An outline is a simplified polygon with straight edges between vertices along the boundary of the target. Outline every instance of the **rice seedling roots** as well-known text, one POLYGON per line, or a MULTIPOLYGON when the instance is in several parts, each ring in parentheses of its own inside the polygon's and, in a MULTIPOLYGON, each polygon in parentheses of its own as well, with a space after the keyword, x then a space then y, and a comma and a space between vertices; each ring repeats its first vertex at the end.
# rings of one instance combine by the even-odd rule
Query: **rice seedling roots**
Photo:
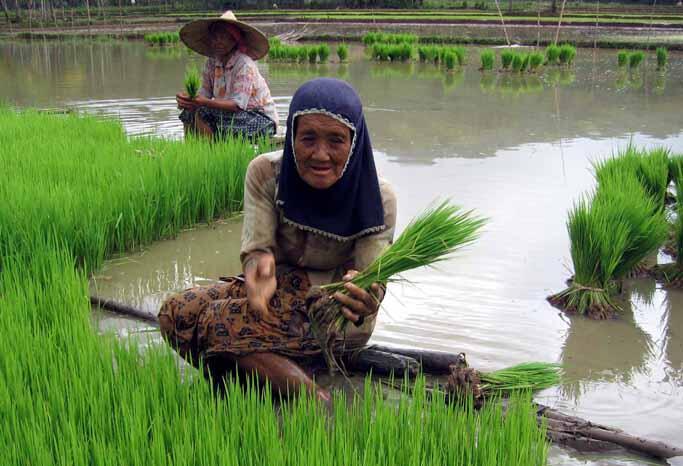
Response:
POLYGON ((593 289, 579 286, 572 283, 569 288, 561 292, 547 297, 547 301, 554 307, 559 309, 571 315, 581 314, 591 319, 598 320, 605 320, 615 318, 619 309, 619 307, 611 301, 604 290, 593 289), (576 295, 579 293, 586 293, 588 304, 583 308, 578 305, 576 295))
POLYGON ((478 371, 469 367, 465 363, 451 366, 446 386, 446 390, 449 397, 456 399, 468 396, 472 396, 475 408, 479 408, 483 405, 485 396, 484 392, 481 386, 482 384, 481 377, 478 371))
POLYGON ((662 283, 668 288, 674 288, 683 289, 683 271, 677 263, 670 263, 668 264, 656 265, 649 270, 650 276, 662 283))

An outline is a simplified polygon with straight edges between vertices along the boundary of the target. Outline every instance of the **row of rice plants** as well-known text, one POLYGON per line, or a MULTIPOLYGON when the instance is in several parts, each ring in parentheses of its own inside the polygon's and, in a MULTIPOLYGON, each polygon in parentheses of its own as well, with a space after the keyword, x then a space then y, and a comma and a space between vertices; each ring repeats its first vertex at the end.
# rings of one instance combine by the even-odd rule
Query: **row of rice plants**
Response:
POLYGON ((598 184, 597 189, 577 202, 570 212, 567 225, 571 246, 571 255, 575 274, 567 289, 548 298, 552 304, 566 311, 600 319, 611 317, 620 309, 613 297, 621 291, 621 281, 640 267, 645 258, 658 250, 667 237, 668 227, 665 215, 665 199, 670 179, 669 151, 662 149, 646 151, 630 146, 623 153, 594 164, 595 174, 598 184))
MULTIPOLYGON (((501 52, 501 69, 505 71, 510 70, 514 72, 536 72, 544 62, 544 55, 540 52, 533 52, 529 53, 525 52, 520 52, 507 49, 501 52)), ((494 66, 491 62, 491 67, 490 69, 494 66)))
POLYGON ((271 45, 268 55, 270 61, 279 61, 305 63, 328 63, 331 52, 329 44, 307 45, 287 45, 281 44, 276 46, 271 45))
POLYGON ((420 62, 430 62, 436 65, 443 64, 447 70, 453 70, 457 64, 457 66, 463 66, 466 61, 466 47, 458 46, 425 45, 417 47, 418 58, 420 62))
MULTIPOLYGON (((645 59, 645 53, 639 50, 633 51, 621 50, 617 52, 617 63, 620 68, 628 66, 631 69, 637 69, 645 59)), ((663 47, 656 48, 657 69, 660 70, 665 69, 668 62, 668 50, 663 47)))
POLYGON ((379 61, 405 62, 411 60, 415 53, 415 47, 408 43, 392 44, 394 43, 375 43, 368 47, 368 52, 372 59, 379 61))
POLYGON ((669 156, 669 177, 675 188, 675 204, 673 207, 673 219, 671 227, 664 251, 674 258, 674 263, 653 266, 652 274, 655 278, 662 281, 666 286, 679 288, 683 288, 683 156, 669 156))
POLYGON ((327 464, 351 465, 416 464, 544 465, 548 446, 528 394, 514 395, 504 414, 502 404, 494 400, 477 412, 469 398, 448 405, 439 390, 428 396, 423 378, 394 401, 386 401, 379 390, 366 383, 363 397, 348 401, 336 394, 333 419, 328 420, 317 402, 303 396, 276 409, 268 387, 260 391, 251 380, 244 387, 231 380, 219 395, 205 379, 187 373, 182 377, 172 352, 165 346, 142 349, 133 342, 120 342, 111 335, 97 336, 91 327, 87 275, 110 254, 176 233, 180 227, 240 209, 245 166, 254 154, 253 146, 238 141, 215 143, 188 140, 184 143, 151 138, 127 139, 119 124, 90 118, 0 111, 0 162, 4 169, 0 175, 0 269, 0 407, 3 414, 0 453, 4 464, 146 464, 150 465, 327 464))
POLYGON ((377 43, 392 44, 409 44, 413 45, 417 44, 419 40, 417 36, 413 34, 396 34, 376 32, 367 32, 362 38, 363 44, 367 47, 377 43))
POLYGON ((545 57, 545 65, 561 65, 570 66, 572 65, 577 53, 576 47, 570 44, 564 44, 560 45, 552 44, 546 48, 545 57))
POLYGON ((144 40, 147 44, 152 45, 157 45, 161 46, 168 45, 177 44, 180 40, 178 32, 161 32, 157 33, 150 33, 144 35, 144 40))

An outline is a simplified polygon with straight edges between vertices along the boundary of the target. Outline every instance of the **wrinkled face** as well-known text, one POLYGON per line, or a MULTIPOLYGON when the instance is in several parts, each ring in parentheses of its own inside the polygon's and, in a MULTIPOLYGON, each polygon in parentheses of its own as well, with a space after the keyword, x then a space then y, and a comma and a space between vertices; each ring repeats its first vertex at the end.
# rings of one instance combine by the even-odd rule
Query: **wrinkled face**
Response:
POLYGON ((294 149, 298 173, 305 182, 316 189, 326 189, 334 185, 342 175, 347 161, 350 155, 352 140, 352 133, 351 129, 339 121, 329 116, 321 114, 310 114, 296 117, 296 133, 294 139, 294 149))
POLYGON ((232 34, 229 31, 229 25, 220 23, 217 23, 211 26, 209 37, 210 39, 210 44, 213 51, 214 58, 221 59, 225 57, 231 53, 235 46, 235 41, 232 34))

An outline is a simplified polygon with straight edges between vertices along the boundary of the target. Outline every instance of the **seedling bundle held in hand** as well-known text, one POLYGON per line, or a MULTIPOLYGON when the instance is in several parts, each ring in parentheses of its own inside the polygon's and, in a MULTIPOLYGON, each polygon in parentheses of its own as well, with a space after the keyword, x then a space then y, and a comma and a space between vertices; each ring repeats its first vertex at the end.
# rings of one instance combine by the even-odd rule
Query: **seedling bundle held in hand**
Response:
MULTIPOLYGON (((443 202, 437 206, 428 209, 413 220, 395 242, 390 246, 365 269, 349 281, 363 290, 370 291, 373 283, 385 284, 392 281, 400 280, 399 275, 414 268, 433 265, 446 259, 454 252, 474 241, 485 221, 475 216, 472 211, 464 211, 448 202, 443 202)), ((336 292, 347 293, 344 282, 337 282, 312 290, 309 300, 309 316, 327 362, 331 369, 338 367, 333 355, 333 347, 336 337, 344 334, 348 322, 341 312, 341 305, 332 297, 336 292)))

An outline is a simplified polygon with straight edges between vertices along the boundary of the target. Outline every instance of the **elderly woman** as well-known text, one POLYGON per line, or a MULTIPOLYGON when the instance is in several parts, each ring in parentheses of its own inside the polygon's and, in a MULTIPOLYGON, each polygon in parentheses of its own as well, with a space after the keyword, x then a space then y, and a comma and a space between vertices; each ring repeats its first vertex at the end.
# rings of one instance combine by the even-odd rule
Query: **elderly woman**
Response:
MULTIPOLYGON (((329 400, 329 393, 316 385, 297 363, 321 354, 321 347, 312 332, 306 300, 309 287, 349 278, 368 265, 391 243, 394 233, 396 202, 391 186, 377 175, 369 136, 358 95, 349 84, 335 79, 321 78, 307 82, 297 90, 290 105, 284 150, 258 156, 249 165, 245 181, 244 218, 241 249, 243 275, 213 286, 194 288, 171 297, 163 304, 159 316, 163 336, 182 356, 196 365, 201 361, 210 368, 231 365, 266 379, 281 393, 303 387, 323 400, 329 400)), ((369 292, 347 283, 347 293, 333 296, 341 303, 344 317, 354 324, 345 336, 344 347, 350 350, 363 346, 371 335, 384 290, 382 284, 374 284, 369 292)))
POLYGON ((202 84, 198 96, 192 100, 186 93, 179 93, 176 97, 178 107, 183 110, 179 117, 184 124, 186 133, 191 132, 203 135, 224 137, 234 135, 249 137, 257 137, 275 134, 278 122, 278 117, 270 91, 254 61, 266 55, 269 47, 267 38, 257 29, 237 20, 232 12, 228 11, 217 19, 202 19, 187 24, 180 30, 180 38, 188 47, 200 54, 208 56, 202 75, 202 84))

